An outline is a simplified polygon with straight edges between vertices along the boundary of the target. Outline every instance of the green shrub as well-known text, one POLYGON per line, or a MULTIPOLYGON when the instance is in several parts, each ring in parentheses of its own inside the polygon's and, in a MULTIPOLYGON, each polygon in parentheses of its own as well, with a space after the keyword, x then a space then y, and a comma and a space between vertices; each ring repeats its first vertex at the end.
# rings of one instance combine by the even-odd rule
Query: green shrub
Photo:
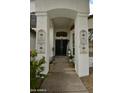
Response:
POLYGON ((38 55, 37 54, 36 50, 31 50, 30 53, 30 57, 34 57, 38 55))
POLYGON ((38 61, 34 58, 37 56, 37 52, 34 50, 29 53, 31 53, 30 56, 30 86, 32 89, 36 89, 37 90, 39 86, 38 81, 40 77, 41 80, 45 78, 47 76, 45 74, 41 74, 41 71, 42 73, 44 69, 43 65, 45 62, 45 57, 44 57, 38 61), (34 59, 31 59, 32 58, 34 59))
POLYGON ((73 59, 74 58, 71 54, 69 57, 69 59, 73 59))

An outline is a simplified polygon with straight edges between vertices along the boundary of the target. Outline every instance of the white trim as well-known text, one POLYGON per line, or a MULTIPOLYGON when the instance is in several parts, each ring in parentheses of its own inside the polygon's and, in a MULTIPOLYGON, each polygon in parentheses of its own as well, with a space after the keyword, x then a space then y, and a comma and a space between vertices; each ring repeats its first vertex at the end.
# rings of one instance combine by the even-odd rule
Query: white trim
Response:
POLYGON ((47 16, 47 12, 43 11, 45 12, 37 12, 35 13, 37 17, 38 16, 47 16))

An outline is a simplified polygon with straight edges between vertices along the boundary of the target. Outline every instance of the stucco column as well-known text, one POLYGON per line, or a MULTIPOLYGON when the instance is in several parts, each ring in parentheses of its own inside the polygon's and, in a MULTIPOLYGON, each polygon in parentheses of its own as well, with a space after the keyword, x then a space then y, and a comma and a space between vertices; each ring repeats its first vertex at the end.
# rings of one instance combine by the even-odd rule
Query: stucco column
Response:
POLYGON ((71 49, 71 53, 73 56, 73 30, 69 32, 69 48, 71 49))
POLYGON ((44 72, 42 73, 47 74, 49 70, 49 52, 48 54, 49 50, 49 23, 48 25, 49 22, 48 17, 46 12, 41 13, 43 12, 38 12, 37 14, 36 12, 37 18, 37 24, 36 31, 37 29, 36 34, 36 49, 38 53, 37 58, 37 60, 41 59, 44 55, 46 62, 44 65, 44 72))
POLYGON ((52 57, 54 56, 54 50, 53 52, 54 48, 53 50, 54 44, 53 46, 54 38, 54 32, 53 25, 50 19, 51 24, 50 22, 49 36, 49 40, 50 48, 49 47, 50 51, 49 53, 50 55, 50 61, 52 61, 52 57))
POLYGON ((88 50, 89 52, 88 37, 88 14, 77 13, 77 15, 75 21, 75 69, 77 73, 80 77, 84 76, 89 75, 89 54, 88 50))

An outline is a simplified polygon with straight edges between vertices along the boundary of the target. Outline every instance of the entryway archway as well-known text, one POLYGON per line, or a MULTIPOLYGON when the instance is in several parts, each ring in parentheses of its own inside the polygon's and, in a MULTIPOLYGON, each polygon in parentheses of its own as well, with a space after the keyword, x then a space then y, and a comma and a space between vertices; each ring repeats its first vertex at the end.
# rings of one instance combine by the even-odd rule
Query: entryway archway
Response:
MULTIPOLYGON (((37 40, 36 44, 37 50, 41 44, 44 48, 42 49, 46 52, 38 54, 38 56, 45 56, 47 61, 45 67, 46 73, 48 73, 49 69, 49 63, 51 59, 55 56, 56 38, 56 32, 60 32, 63 31, 68 33, 69 34, 70 32, 70 36, 68 36, 68 40, 73 41, 72 39, 72 35, 74 32, 74 43, 75 41, 74 47, 70 47, 70 43, 69 46, 69 48, 72 49, 74 49, 75 54, 74 57, 74 61, 76 73, 81 77, 81 76, 85 76, 89 74, 89 54, 88 49, 89 51, 88 44, 88 33, 87 35, 88 29, 88 13, 86 12, 81 12, 77 10, 68 8, 66 9, 62 7, 63 8, 59 7, 61 8, 50 8, 45 11, 38 11, 37 14, 37 20, 40 20, 38 21, 37 22, 37 28, 39 32, 41 28, 42 29, 47 33, 42 37, 46 39, 45 40, 44 42, 40 41, 39 43, 38 38, 37 36, 36 42, 37 40), (71 27, 74 26, 74 28, 72 32, 71 27), (84 36, 83 33, 83 32, 86 32, 84 36), (85 41, 85 45, 84 43, 85 41)), ((63 41, 64 40, 60 41, 56 41, 60 43, 58 47, 60 47, 63 41)), ((57 54, 66 54, 61 52, 57 54)), ((38 37, 38 32, 37 35, 38 37)), ((63 45, 62 48, 64 47, 63 45)))
POLYGON ((77 12, 73 10, 69 9, 60 8, 56 9, 53 9, 48 11, 48 14, 51 21, 51 26, 52 24, 54 31, 53 29, 54 37, 53 39, 54 43, 54 47, 53 45, 54 49, 54 56, 66 56, 68 48, 67 49, 68 45, 68 44, 70 40, 71 33, 70 33, 72 29, 73 25, 74 27, 75 20, 74 20, 76 16, 76 14, 77 12))

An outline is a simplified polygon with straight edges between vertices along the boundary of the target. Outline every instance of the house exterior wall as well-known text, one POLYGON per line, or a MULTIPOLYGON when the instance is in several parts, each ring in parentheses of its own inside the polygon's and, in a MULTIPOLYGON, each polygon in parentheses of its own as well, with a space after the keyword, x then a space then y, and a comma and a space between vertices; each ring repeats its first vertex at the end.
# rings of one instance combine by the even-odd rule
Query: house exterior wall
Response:
POLYGON ((82 36, 81 31, 84 30, 86 31, 84 32, 88 33, 88 19, 87 21, 88 15, 78 13, 76 18, 75 25, 75 69, 77 73, 79 76, 80 77, 89 75, 89 48, 88 39, 88 35, 86 34, 85 40, 84 40, 80 37, 82 36), (85 42, 85 49, 82 48, 84 47, 81 42, 85 42))
POLYGON ((35 12, 36 11, 35 4, 35 0, 31 0, 30 3, 30 12, 35 12))
POLYGON ((42 73, 47 74, 49 70, 49 66, 50 58, 49 60, 50 56, 49 51, 50 51, 49 38, 49 26, 50 28, 49 23, 49 19, 47 15, 47 13, 36 13, 37 17, 37 21, 36 34, 36 50, 38 50, 38 53, 40 49, 39 45, 40 46, 41 46, 43 51, 45 52, 41 52, 39 53, 38 54, 36 59, 39 60, 44 56, 45 58, 46 63, 44 65, 44 72, 42 73), (39 35, 39 31, 43 31, 44 33, 43 37, 44 39, 45 40, 40 40, 39 37, 40 33, 39 35))
MULTIPOLYGON (((39 53, 37 59, 39 59, 42 57, 40 56, 45 56, 46 60, 46 64, 44 65, 45 69, 44 73, 47 74, 49 70, 49 62, 54 54, 55 56, 55 51, 53 53, 52 48, 53 46, 55 50, 55 42, 56 37, 55 36, 57 31, 61 31, 58 29, 54 29, 50 27, 50 19, 52 19, 54 15, 54 17, 68 17, 74 20, 74 23, 76 26, 74 30, 75 36, 75 69, 78 75, 81 77, 81 76, 85 76, 89 74, 89 58, 88 53, 89 52, 80 54, 80 31, 84 29, 86 31, 88 31, 88 19, 87 19, 89 12, 89 0, 33 0, 36 2, 32 2, 31 8, 32 10, 30 11, 35 11, 37 16, 37 22, 36 33, 37 31, 36 38, 36 49, 38 49, 38 31, 41 30, 45 31, 46 35, 45 40, 46 40, 45 45, 45 53, 39 53), (55 8, 55 11, 51 11, 54 10, 55 8), (57 15, 55 14, 58 13, 57 15), (53 37, 54 35, 54 39, 53 37)), ((69 46, 72 47, 72 32, 66 30, 68 33, 68 37, 66 38, 70 39, 70 43, 69 46)), ((89 47, 87 45, 86 47, 86 51, 89 51, 89 47)), ((86 43, 88 39, 89 38, 86 38, 86 43)))
POLYGON ((74 30, 70 30, 72 31, 69 31, 69 48, 71 51, 72 56, 73 54, 73 36, 74 30))
POLYGON ((36 0, 36 11, 46 11, 54 9, 65 8, 66 9, 70 9, 80 12, 87 12, 85 13, 89 12, 89 1, 87 0, 36 0))
POLYGON ((54 54, 53 47, 54 49, 54 31, 52 26, 49 31, 49 41, 50 39, 49 43, 50 47, 49 54, 50 52, 49 58, 50 56, 50 61, 52 61, 54 54))

